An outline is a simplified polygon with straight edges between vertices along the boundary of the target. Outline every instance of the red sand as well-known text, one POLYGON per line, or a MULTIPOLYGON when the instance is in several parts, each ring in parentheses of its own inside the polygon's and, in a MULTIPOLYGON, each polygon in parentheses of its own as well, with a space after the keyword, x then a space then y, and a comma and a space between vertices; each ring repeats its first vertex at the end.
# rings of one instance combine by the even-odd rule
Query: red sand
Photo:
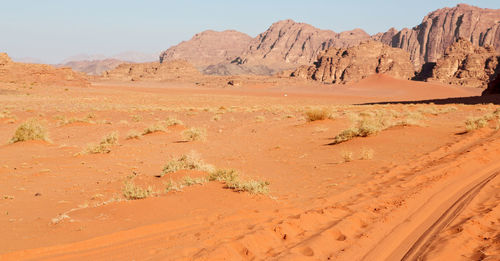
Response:
POLYGON ((180 83, 97 83, 87 88, 38 87, 30 90, 13 85, 0 85, 1 112, 6 109, 9 115, 0 119, 0 159, 0 260, 199 260, 260 260, 265 259, 304 260, 393 260, 422 258, 428 260, 494 259, 500 255, 498 201, 500 136, 492 120, 489 127, 465 134, 464 119, 495 111, 495 105, 455 105, 409 104, 349 106, 357 103, 420 100, 479 95, 480 90, 398 80, 378 75, 351 86, 329 86, 285 83, 266 87, 252 86, 234 89, 202 88, 180 83), (185 176, 202 176, 207 173, 196 171, 181 171, 159 178, 155 177, 169 160, 192 150, 200 153, 204 161, 221 168, 236 168, 247 177, 270 181, 270 195, 256 195, 234 192, 217 181, 185 188, 180 192, 162 193, 157 197, 128 201, 122 195, 123 184, 127 179, 162 192, 170 179, 179 180, 185 176), (350 125, 350 115, 369 112, 422 113, 421 126, 401 126, 390 128, 370 137, 353 139, 345 143, 330 145, 332 138, 350 125), (6 144, 19 124, 32 116, 45 120, 51 142, 34 141, 6 144), (125 139, 130 130, 140 130, 168 117, 174 117, 184 122, 184 126, 169 127, 168 131, 146 135, 138 139, 125 139), (95 143, 112 131, 119 132, 119 145, 112 147, 110 154, 78 154, 90 143, 95 143), (309 106, 320 106, 334 111, 334 119, 306 122, 303 111, 309 106), (189 127, 204 127, 207 131, 207 141, 182 142, 181 131, 189 127), (90 112, 95 116, 89 121, 60 126, 55 116, 85 118, 90 112), (366 149, 373 151, 373 158, 360 159, 366 149), (342 158, 347 151, 354 155, 349 163, 342 158))

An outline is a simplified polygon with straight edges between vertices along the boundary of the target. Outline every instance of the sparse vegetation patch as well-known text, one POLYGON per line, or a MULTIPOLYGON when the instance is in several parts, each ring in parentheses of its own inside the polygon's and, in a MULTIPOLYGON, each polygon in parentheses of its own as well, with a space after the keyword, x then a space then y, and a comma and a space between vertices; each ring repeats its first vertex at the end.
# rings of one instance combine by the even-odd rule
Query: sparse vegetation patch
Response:
POLYGON ((88 146, 86 151, 85 152, 93 154, 104 153, 109 153, 111 152, 111 148, 112 146, 117 144, 118 142, 118 133, 116 132, 112 132, 104 137, 99 144, 90 145, 88 146))
POLYGON ((143 188, 138 186, 134 183, 130 181, 126 182, 124 186, 122 191, 123 195, 126 199, 131 200, 143 199, 151 196, 154 194, 153 190, 151 186, 146 187, 148 188, 143 188))
POLYGON ((46 128, 36 119, 30 119, 20 125, 16 130, 13 136, 10 141, 10 143, 14 143, 19 142, 31 140, 41 140, 48 141, 48 137, 46 128))
POLYGON ((306 110, 305 113, 306 120, 310 122, 320 120, 325 120, 331 117, 331 113, 326 109, 313 108, 313 109, 306 110))
POLYGON ((205 141, 207 136, 207 134, 206 129, 202 128, 197 128, 193 127, 183 131, 181 134, 184 140, 187 141, 196 141, 200 140, 201 141, 205 141))
POLYGON ((206 171, 208 172, 213 171, 214 167, 211 165, 204 163, 202 159, 196 153, 192 152, 191 153, 183 155, 176 159, 173 159, 167 163, 164 167, 161 175, 159 176, 163 176, 167 174, 176 172, 180 170, 195 170, 206 171))

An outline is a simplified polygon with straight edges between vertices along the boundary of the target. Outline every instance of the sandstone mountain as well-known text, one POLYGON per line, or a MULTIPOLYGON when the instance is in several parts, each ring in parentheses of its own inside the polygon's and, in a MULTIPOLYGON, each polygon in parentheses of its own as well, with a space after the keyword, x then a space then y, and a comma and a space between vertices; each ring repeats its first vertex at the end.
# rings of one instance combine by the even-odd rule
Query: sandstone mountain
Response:
POLYGON ((295 68, 300 65, 306 65, 315 61, 319 53, 331 47, 348 47, 358 44, 362 41, 370 39, 370 35, 360 29, 338 33, 328 30, 322 30, 304 23, 298 23, 291 20, 285 20, 274 23, 264 32, 253 39, 249 36, 235 31, 226 31, 222 32, 206 31, 196 35, 190 40, 170 48, 160 55, 160 62, 178 59, 186 60, 196 66, 206 74, 230 75, 235 74, 271 74, 283 69, 295 68))
POLYGON ((119 65, 126 62, 116 59, 106 59, 102 60, 89 60, 75 61, 71 61, 57 67, 69 67, 76 71, 85 73, 89 75, 101 75, 105 71, 111 70, 115 68, 119 65))
POLYGON ((374 41, 367 41, 356 46, 345 48, 331 48, 319 55, 317 62, 312 66, 301 66, 290 75, 294 77, 314 80, 326 83, 343 84, 358 81, 371 75, 376 74, 386 74, 396 78, 405 79, 411 79, 414 75, 414 68, 410 60, 409 54, 405 51, 398 48, 393 48, 380 42, 374 41))
POLYGON ((273 24, 270 28, 252 40, 246 50, 241 55, 239 59, 241 64, 246 65, 264 65, 275 71, 284 69, 295 68, 300 65, 308 65, 315 61, 319 53, 331 47, 347 47, 359 44, 362 41, 371 38, 367 33, 360 29, 340 33, 336 33, 330 30, 322 30, 307 24, 294 22, 293 20, 284 20, 273 24))
POLYGON ((160 54, 160 63, 176 60, 184 60, 199 68, 203 68, 207 66, 224 62, 228 62, 240 55, 248 45, 252 38, 246 34, 232 30, 220 32, 209 30, 198 34, 188 41, 181 42, 181 43, 168 49, 160 54))
POLYGON ((446 50, 443 57, 438 60, 432 71, 432 76, 427 80, 473 87, 480 87, 485 88, 488 83, 495 73, 495 71, 499 65, 500 56, 497 55, 494 49, 490 46, 482 47, 473 45, 470 41, 460 38, 446 50))
POLYGON ((56 68, 50 65, 17 63, 12 61, 6 53, 0 53, 0 82, 15 83, 35 85, 49 85, 72 86, 88 86, 89 83, 85 75, 74 71, 70 68, 56 68))
POLYGON ((201 77, 201 74, 196 67, 185 61, 179 60, 173 61, 165 61, 161 63, 157 62, 149 63, 129 63, 122 64, 112 70, 103 73, 103 78, 111 80, 140 81, 142 80, 149 81, 164 81, 180 79, 192 79, 201 77))
POLYGON ((374 38, 394 47, 402 48, 410 53, 410 57, 416 67, 420 67, 427 62, 435 62, 442 57, 446 48, 456 41, 460 38, 466 39, 477 46, 484 46, 489 45, 494 47, 496 51, 500 51, 500 9, 485 9, 464 4, 460 4, 455 7, 439 9, 428 14, 423 20, 421 24, 411 29, 406 28, 396 33, 393 28, 384 34, 378 34, 374 38))

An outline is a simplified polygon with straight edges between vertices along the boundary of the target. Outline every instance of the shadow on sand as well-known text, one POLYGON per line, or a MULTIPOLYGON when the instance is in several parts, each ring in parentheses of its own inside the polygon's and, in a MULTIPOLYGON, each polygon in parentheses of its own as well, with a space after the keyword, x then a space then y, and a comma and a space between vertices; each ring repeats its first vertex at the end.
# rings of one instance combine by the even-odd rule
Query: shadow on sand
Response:
POLYGON ((432 103, 440 105, 449 104, 465 104, 469 105, 482 104, 487 104, 491 103, 496 105, 500 105, 500 94, 494 94, 490 95, 481 96, 461 97, 455 98, 433 99, 428 100, 406 101, 402 101, 380 102, 369 103, 355 104, 358 105, 366 105, 387 104, 428 104, 432 103))

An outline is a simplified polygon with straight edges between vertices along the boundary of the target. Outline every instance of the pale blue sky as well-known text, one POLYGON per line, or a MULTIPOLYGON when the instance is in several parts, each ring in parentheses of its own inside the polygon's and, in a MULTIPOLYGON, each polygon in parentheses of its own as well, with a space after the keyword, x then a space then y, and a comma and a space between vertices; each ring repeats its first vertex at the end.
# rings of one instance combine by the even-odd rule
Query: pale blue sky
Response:
POLYGON ((14 57, 32 57, 51 63, 56 63, 70 56, 84 53, 110 55, 126 51, 136 51, 148 53, 157 53, 184 40, 189 40, 194 33, 209 29, 217 30, 234 29, 254 36, 264 31, 274 22, 290 18, 298 22, 305 22, 322 29, 330 29, 337 32, 360 28, 372 34, 394 27, 398 29, 416 26, 428 12, 444 7, 451 7, 461 2, 485 8, 500 8, 500 0, 454 1, 424 0, 409 1, 393 0, 378 1, 368 0, 333 1, 321 0, 316 1, 274 0, 232 1, 215 0, 211 1, 195 0, 176 1, 172 0, 87 0, 83 1, 67 0, 0 0, 0 52, 5 52, 14 57))

